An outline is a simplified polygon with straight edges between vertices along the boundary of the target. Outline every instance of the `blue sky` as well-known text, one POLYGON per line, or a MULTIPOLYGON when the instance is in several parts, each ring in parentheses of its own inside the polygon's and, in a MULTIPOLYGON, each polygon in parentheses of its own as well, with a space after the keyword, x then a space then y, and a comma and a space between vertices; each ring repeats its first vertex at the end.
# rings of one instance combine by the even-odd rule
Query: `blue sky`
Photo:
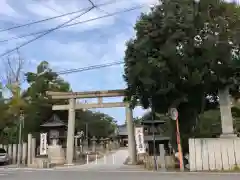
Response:
MULTIPOLYGON (((106 12, 95 9, 73 22, 83 21, 105 15, 105 12, 110 13, 127 9, 144 4, 144 8, 121 14, 111 17, 97 20, 58 30, 20 49, 21 56, 27 61, 24 71, 34 71, 39 63, 44 60, 48 61, 53 69, 57 71, 68 69, 85 67, 91 65, 99 64, 123 60, 125 48, 125 42, 135 35, 133 27, 141 12, 147 12, 152 4, 156 4, 157 0, 112 0, 112 4, 100 8, 106 12)), ((14 0, 0 0, 0 29, 4 29, 9 27, 59 15, 65 13, 76 11, 80 9, 89 7, 90 3, 86 0, 24 0, 20 1, 14 0)), ((127 87, 122 77, 123 71, 123 65, 118 65, 112 67, 84 72, 65 75, 62 77, 71 84, 72 90, 77 91, 119 89, 127 87)), ((3 32, 0 32, 0 41, 6 39, 28 33, 56 27, 58 25, 77 15, 73 15, 30 26, 3 32)), ((124 108, 113 108, 111 109, 96 109, 99 111, 107 113, 115 118, 119 123, 123 123, 125 119, 124 108)), ((33 36, 3 43, 0 43, 0 52, 1 54, 8 50, 13 48, 35 37, 33 36)), ((145 111, 137 107, 134 111, 134 116, 141 116, 145 111)), ((102 4, 111 0, 92 0, 97 4, 102 4)), ((106 99, 106 102, 123 100, 114 98, 115 99, 106 99)))

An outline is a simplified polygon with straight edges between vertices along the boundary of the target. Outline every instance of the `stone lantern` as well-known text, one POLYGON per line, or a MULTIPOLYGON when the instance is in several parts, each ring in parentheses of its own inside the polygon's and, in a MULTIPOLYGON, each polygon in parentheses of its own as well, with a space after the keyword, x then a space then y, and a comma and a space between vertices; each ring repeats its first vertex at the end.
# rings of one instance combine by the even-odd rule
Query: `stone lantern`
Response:
POLYGON ((47 152, 48 158, 51 163, 58 164, 64 164, 65 162, 65 154, 63 149, 62 146, 65 139, 65 135, 64 134, 67 127, 64 122, 61 121, 57 115, 53 115, 47 122, 41 125, 41 126, 43 130, 44 131, 48 133, 48 148, 47 152))

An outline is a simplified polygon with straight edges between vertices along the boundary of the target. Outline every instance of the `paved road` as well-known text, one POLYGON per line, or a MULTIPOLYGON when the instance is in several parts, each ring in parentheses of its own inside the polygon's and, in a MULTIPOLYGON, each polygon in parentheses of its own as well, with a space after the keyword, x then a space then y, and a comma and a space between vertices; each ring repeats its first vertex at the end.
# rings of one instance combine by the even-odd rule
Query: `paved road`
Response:
POLYGON ((25 179, 38 180, 48 179, 55 180, 95 180, 93 179, 102 180, 147 180, 145 179, 152 180, 200 180, 240 180, 240 174, 224 174, 216 173, 212 174, 204 173, 176 173, 156 172, 142 171, 144 170, 134 168, 134 166, 126 166, 122 164, 126 159, 128 155, 127 150, 118 150, 113 156, 109 155, 104 159, 99 160, 97 164, 95 162, 85 165, 77 166, 52 169, 28 169, 0 168, 0 180, 27 180, 25 179))
POLYGON ((24 180, 28 179, 39 180, 47 179, 56 180, 95 180, 93 179, 102 180, 144 180, 148 179, 155 180, 194 180, 203 180, 201 179, 208 180, 240 180, 240 174, 212 174, 210 175, 205 173, 201 174, 199 173, 195 174, 173 173, 165 173, 157 172, 159 173, 151 172, 123 172, 111 171, 107 172, 87 171, 57 171, 59 170, 46 171, 42 170, 42 171, 11 170, 0 170, 0 180, 24 180))

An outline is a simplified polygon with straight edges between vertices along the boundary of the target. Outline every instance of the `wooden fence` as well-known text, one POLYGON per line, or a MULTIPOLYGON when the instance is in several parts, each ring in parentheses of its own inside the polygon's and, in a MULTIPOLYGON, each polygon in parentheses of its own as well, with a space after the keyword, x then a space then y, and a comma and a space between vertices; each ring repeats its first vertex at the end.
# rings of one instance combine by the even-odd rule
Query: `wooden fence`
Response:
POLYGON ((240 168, 240 138, 207 138, 205 139, 189 139, 189 157, 190 171, 223 171, 221 170, 227 171, 231 170, 238 169, 240 168))

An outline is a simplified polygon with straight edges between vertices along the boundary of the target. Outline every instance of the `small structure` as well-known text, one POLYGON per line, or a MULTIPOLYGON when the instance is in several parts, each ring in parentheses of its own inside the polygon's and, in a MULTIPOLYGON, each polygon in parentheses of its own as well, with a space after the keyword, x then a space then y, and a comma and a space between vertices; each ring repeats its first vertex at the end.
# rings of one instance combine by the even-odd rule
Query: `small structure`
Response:
POLYGON ((160 144, 162 144, 164 145, 164 149, 168 151, 169 149, 169 145, 170 137, 164 135, 163 125, 164 126, 166 122, 165 120, 145 120, 147 121, 142 121, 141 124, 144 128, 144 140, 147 147, 148 154, 151 156, 153 155, 154 151, 154 144, 153 133, 154 131, 155 139, 155 152, 156 154, 160 154, 160 144))
POLYGON ((48 121, 41 125, 43 131, 48 133, 48 139, 47 137, 48 143, 49 144, 59 144, 65 146, 66 143, 65 142, 66 136, 65 136, 67 128, 67 125, 62 121, 60 119, 55 113, 48 121))
POLYGON ((121 125, 119 125, 117 129, 118 129, 117 135, 120 142, 120 146, 124 147, 122 146, 127 146, 128 142, 128 136, 127 125, 125 124, 121 125))
POLYGON ((64 164, 65 162, 65 155, 64 150, 62 146, 64 144, 65 140, 65 133, 67 126, 62 122, 58 116, 54 114, 47 122, 40 126, 43 127, 43 130, 48 133, 48 148, 47 153, 48 159, 51 164, 64 164))

